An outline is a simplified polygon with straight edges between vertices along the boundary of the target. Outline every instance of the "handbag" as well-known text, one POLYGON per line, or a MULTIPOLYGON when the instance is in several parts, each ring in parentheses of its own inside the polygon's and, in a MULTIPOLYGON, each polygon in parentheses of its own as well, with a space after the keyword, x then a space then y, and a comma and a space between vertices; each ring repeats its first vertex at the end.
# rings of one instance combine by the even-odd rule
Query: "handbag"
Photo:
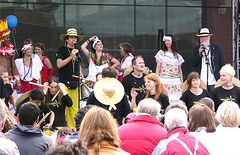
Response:
POLYGON ((79 83, 79 81, 67 81, 66 83, 66 87, 69 89, 76 89, 78 87, 79 83))

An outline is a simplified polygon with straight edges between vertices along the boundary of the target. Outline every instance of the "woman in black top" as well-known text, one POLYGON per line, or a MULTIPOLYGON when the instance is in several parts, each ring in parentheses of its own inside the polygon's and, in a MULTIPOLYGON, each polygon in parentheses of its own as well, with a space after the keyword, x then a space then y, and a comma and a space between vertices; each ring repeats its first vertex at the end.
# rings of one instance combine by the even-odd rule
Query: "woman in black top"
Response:
MULTIPOLYGON (((151 98, 157 100, 161 105, 161 112, 164 113, 164 111, 169 104, 169 100, 168 98, 163 92, 164 85, 162 84, 159 76, 155 73, 149 73, 151 74, 147 74, 144 78, 145 85, 146 89, 146 94, 145 98, 151 98)), ((132 91, 131 94, 132 98, 135 98, 132 96, 136 96, 136 93, 132 91)), ((135 100, 132 99, 133 103, 135 100)))
POLYGON ((45 101, 49 106, 55 114, 55 119, 53 124, 53 128, 55 128, 60 129, 57 127, 62 127, 66 126, 65 111, 66 106, 69 107, 73 106, 71 105, 73 104, 71 99, 67 93, 64 87, 65 86, 63 83, 59 83, 58 78, 55 76, 51 76, 48 80, 48 82, 45 82, 44 85, 45 86, 43 91, 46 96, 45 99, 45 101), (53 98, 57 93, 59 94, 57 95, 53 100, 53 98), (58 93, 58 92, 59 91, 61 92, 58 93))
POLYGON ((187 78, 188 90, 183 93, 179 101, 179 103, 182 103, 186 105, 188 110, 193 106, 195 102, 199 102, 202 98, 207 97, 211 98, 210 94, 207 90, 200 88, 200 75, 196 72, 191 72, 188 76, 187 78))

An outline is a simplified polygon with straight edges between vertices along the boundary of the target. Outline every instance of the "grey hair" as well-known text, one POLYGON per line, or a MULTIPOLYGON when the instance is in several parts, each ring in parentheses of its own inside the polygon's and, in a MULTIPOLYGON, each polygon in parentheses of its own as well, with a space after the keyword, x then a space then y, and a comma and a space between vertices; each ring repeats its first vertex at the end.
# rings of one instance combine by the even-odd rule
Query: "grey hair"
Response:
POLYGON ((150 98, 146 98, 146 99, 141 100, 138 105, 137 112, 137 114, 142 113, 150 114, 150 115, 154 116, 158 119, 159 119, 161 115, 160 116, 160 111, 161 107, 160 103, 159 103, 155 100, 150 98))
POLYGON ((0 129, 3 122, 5 122, 7 116, 6 113, 4 105, 5 106, 4 100, 3 102, 0 98, 0 129))
POLYGON ((174 109, 170 109, 165 115, 165 124, 169 130, 173 130, 174 128, 181 127, 187 127, 187 115, 183 109, 177 108, 172 108, 174 109))

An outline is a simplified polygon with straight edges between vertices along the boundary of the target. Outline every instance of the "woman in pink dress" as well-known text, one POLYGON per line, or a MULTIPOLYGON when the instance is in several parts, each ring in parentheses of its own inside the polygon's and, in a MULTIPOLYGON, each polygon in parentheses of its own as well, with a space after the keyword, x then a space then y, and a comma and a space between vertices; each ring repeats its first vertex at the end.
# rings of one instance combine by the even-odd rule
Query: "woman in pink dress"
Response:
POLYGON ((41 77, 41 84, 43 84, 48 81, 48 78, 53 75, 54 72, 53 69, 52 65, 48 56, 44 56, 45 49, 45 45, 42 43, 38 43, 36 44, 35 45, 35 53, 39 56, 42 61, 43 67, 42 66, 41 77), (48 73, 49 71, 49 75, 48 73))
POLYGON ((177 48, 175 39, 173 35, 169 34, 168 34, 163 37, 163 39, 164 43, 162 48, 155 56, 157 64, 156 71, 156 75, 157 73, 160 77, 163 84, 164 84, 168 91, 169 99, 170 103, 177 103, 182 94, 181 93, 182 85, 183 81, 182 72, 181 66, 184 61, 184 60, 177 48))

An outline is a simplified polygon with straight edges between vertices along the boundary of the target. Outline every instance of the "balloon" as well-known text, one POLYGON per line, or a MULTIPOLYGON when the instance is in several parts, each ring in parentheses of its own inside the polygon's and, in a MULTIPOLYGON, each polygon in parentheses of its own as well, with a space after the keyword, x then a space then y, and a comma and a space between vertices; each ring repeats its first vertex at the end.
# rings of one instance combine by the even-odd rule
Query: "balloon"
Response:
POLYGON ((7 20, 8 18, 7 23, 9 28, 15 28, 17 26, 18 22, 17 18, 13 15, 9 15, 8 17, 7 15, 7 20))

